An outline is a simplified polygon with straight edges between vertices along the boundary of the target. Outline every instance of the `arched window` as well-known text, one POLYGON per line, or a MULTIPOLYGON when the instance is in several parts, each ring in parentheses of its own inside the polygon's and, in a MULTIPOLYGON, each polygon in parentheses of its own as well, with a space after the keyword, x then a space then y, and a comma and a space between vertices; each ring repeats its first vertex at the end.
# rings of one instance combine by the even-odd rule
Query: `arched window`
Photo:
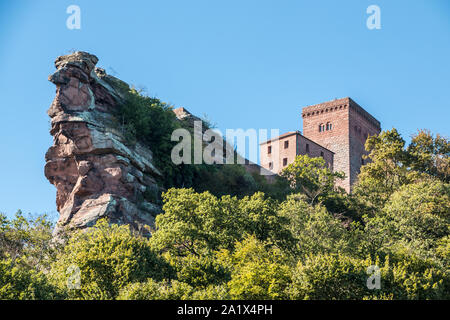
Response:
POLYGON ((325 128, 324 124, 320 124, 319 127, 319 132, 323 132, 325 129, 325 128))
POLYGON ((326 125, 326 130, 329 131, 327 130, 332 130, 332 124, 328 122, 326 125))

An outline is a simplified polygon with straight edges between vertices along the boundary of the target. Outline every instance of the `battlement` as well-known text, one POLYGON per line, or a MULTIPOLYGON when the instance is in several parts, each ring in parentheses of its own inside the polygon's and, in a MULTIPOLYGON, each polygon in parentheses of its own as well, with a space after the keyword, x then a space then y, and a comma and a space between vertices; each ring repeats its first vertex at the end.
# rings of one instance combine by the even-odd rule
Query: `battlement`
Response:
POLYGON ((346 98, 337 99, 326 102, 313 105, 307 106, 302 109, 302 118, 310 117, 334 112, 342 110, 351 109, 358 113, 362 117, 368 122, 372 124, 376 128, 381 129, 381 123, 377 120, 365 110, 357 103, 349 97, 344 97, 346 98))
POLYGON ((308 117, 316 115, 322 114, 325 112, 331 112, 340 110, 348 108, 348 107, 350 103, 350 98, 346 97, 346 98, 337 99, 317 104, 304 107, 302 110, 302 117, 308 117))

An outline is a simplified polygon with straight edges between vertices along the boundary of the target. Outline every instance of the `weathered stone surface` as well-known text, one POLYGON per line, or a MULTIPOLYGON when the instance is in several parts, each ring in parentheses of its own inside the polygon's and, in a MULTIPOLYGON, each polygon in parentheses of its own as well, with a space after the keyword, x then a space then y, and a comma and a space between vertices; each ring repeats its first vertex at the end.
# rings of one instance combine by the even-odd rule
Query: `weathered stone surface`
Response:
POLYGON ((354 101, 350 98, 346 97, 303 108, 302 112, 303 122, 303 135, 324 147, 334 152, 333 167, 335 171, 341 171, 345 173, 346 177, 337 184, 344 188, 347 192, 351 192, 352 186, 356 181, 358 175, 362 164, 362 156, 367 154, 364 147, 365 141, 369 135, 378 135, 381 129, 380 122, 372 116, 354 101), (318 126, 322 125, 331 124, 332 129, 320 131, 318 126))
POLYGON ((114 114, 115 110, 121 102, 128 85, 122 81, 106 74, 103 69, 95 68, 98 58, 86 52, 77 52, 69 55, 58 57, 55 62, 57 71, 48 79, 56 85, 56 96, 47 113, 51 118, 51 132, 55 140, 46 155, 45 176, 57 189, 56 203, 60 216, 55 232, 57 235, 62 228, 85 228, 93 225, 99 218, 106 217, 112 222, 129 224, 136 230, 144 230, 143 225, 152 226, 156 214, 160 211, 160 207, 143 199, 143 194, 148 188, 152 190, 159 189, 154 179, 161 174, 154 164, 151 150, 139 143, 132 147, 127 145, 114 114))

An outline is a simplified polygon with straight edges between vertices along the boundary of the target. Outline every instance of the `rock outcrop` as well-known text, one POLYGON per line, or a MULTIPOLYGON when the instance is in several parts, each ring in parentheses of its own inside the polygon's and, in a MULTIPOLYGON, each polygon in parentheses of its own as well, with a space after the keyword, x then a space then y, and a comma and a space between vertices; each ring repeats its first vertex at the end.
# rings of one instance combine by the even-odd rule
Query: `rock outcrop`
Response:
MULTIPOLYGON (((142 234, 149 236, 156 216, 161 210, 158 199, 162 189, 156 181, 165 181, 155 163, 152 152, 147 146, 137 142, 131 146, 128 142, 118 115, 120 106, 124 103, 130 88, 128 84, 106 73, 103 69, 96 67, 97 57, 85 52, 77 52, 59 57, 54 61, 57 71, 48 78, 56 87, 56 96, 47 113, 51 118, 51 128, 50 132, 53 137, 53 144, 46 153, 45 177, 57 188, 56 203, 60 216, 54 232, 57 237, 63 229, 82 229, 92 226, 99 218, 107 218, 111 223, 127 224, 142 234)), ((200 132, 194 131, 194 123, 201 120, 182 107, 173 110, 182 126, 201 138, 203 147, 207 144, 201 137, 208 128, 208 124, 202 123, 200 132)), ((267 175, 264 171, 268 171, 232 151, 234 159, 243 165, 248 172, 267 175)), ((224 140, 224 153, 235 149, 224 140)), ((225 158, 219 159, 217 163, 225 163, 225 158)))
POLYGON ((56 203, 60 216, 55 232, 56 235, 64 228, 85 228, 91 226, 100 218, 107 217, 111 222, 128 224, 136 230, 147 233, 145 226, 153 226, 155 214, 160 213, 160 207, 148 200, 147 193, 156 193, 160 191, 155 179, 161 174, 153 163, 152 151, 145 146, 138 143, 132 147, 128 146, 120 128, 120 123, 115 116, 115 112, 124 98, 124 92, 129 88, 127 84, 116 78, 106 74, 104 70, 94 67, 98 61, 96 56, 83 52, 78 52, 55 59, 57 71, 48 79, 56 85, 56 96, 48 111, 51 121, 51 131, 54 141, 46 155, 45 176, 57 189, 56 203))

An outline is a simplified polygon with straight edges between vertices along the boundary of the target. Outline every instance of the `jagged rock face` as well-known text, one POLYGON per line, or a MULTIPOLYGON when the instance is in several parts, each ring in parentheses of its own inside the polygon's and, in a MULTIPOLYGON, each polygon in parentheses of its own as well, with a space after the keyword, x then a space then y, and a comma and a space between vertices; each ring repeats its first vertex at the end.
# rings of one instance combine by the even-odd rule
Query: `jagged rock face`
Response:
POLYGON ((160 191, 154 179, 161 174, 154 165, 151 150, 138 143, 132 147, 128 146, 120 128, 120 124, 114 116, 115 111, 123 100, 123 90, 129 86, 118 79, 108 75, 101 69, 95 68, 98 58, 85 52, 77 52, 73 54, 59 57, 55 62, 57 71, 48 79, 56 85, 56 96, 48 111, 51 121, 51 131, 54 141, 46 155, 45 176, 57 189, 56 205, 60 215, 55 231, 56 235, 64 228, 85 228, 93 225, 99 218, 106 217, 112 222, 129 224, 136 230, 146 233, 144 225, 153 226, 155 214, 160 212, 160 207, 144 199, 144 193, 160 191))

